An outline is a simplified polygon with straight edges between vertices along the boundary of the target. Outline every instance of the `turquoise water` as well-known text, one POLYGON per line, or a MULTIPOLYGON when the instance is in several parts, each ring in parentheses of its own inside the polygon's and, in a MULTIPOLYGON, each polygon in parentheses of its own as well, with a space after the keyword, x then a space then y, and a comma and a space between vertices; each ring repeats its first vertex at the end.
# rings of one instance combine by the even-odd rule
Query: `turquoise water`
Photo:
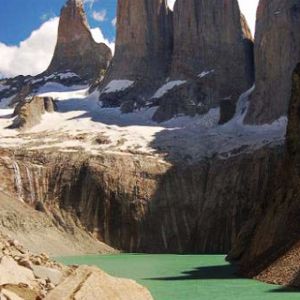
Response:
POLYGON ((234 269, 224 261, 224 255, 144 255, 123 254, 119 255, 96 255, 73 257, 67 257, 56 259, 66 264, 79 264, 96 265, 111 275, 133 279, 145 286, 150 290, 155 300, 241 300, 287 300, 300 299, 300 292, 247 279, 239 278, 234 274, 234 269))

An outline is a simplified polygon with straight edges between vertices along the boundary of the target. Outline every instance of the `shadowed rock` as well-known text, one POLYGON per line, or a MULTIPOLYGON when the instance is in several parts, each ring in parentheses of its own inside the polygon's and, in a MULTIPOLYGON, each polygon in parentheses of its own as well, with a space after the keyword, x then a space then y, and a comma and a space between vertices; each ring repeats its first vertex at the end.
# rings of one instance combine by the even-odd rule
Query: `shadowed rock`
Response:
POLYGON ((256 78, 256 88, 254 93, 251 97, 249 110, 244 122, 251 124, 257 124, 270 123, 282 116, 286 116, 287 114, 291 90, 291 77, 294 67, 300 60, 300 36, 299 32, 300 24, 300 0, 261 0, 259 4, 257 16, 255 44, 256 78))
POLYGON ((300 160, 299 152, 300 148, 300 118, 299 114, 300 108, 300 65, 299 63, 293 74, 292 87, 288 116, 289 120, 287 132, 287 143, 285 159, 282 164, 278 165, 277 175, 274 179, 272 188, 268 191, 268 196, 261 204, 254 207, 252 217, 246 223, 241 231, 233 249, 230 254, 229 260, 238 260, 241 272, 245 275, 253 277, 254 276, 261 280, 272 283, 295 286, 299 287, 300 283, 299 279, 300 269, 299 265, 300 259, 300 224, 299 220, 300 202, 300 192, 299 188, 300 176, 299 164, 300 160))
POLYGON ((162 80, 167 76, 168 69, 171 57, 172 43, 172 14, 167 5, 165 0, 119 0, 117 14, 117 31, 115 55, 107 75, 103 83, 100 87, 102 91, 101 100, 105 105, 112 106, 119 105, 123 102, 128 100, 133 101, 143 100, 151 96, 154 90, 160 85, 162 80), (130 89, 116 90, 109 92, 104 90, 112 80, 128 80, 134 83, 130 89))
MULTIPOLYGON (((253 60, 253 45, 251 33, 245 19, 241 14, 237 0, 224 1, 216 0, 177 0, 174 9, 174 49, 170 77, 174 80, 186 80, 186 86, 187 93, 181 96, 180 100, 190 98, 191 100, 188 106, 182 107, 182 104, 173 105, 181 108, 182 113, 189 113, 191 105, 195 107, 204 106, 208 109, 217 106, 224 100, 231 102, 231 106, 235 106, 239 96, 253 85, 253 75, 254 71, 253 60)), ((160 98, 160 108, 155 117, 156 120, 161 121, 165 120, 164 112, 170 112, 169 95, 165 94, 164 99, 160 98)), ((225 110, 222 120, 226 121, 232 117, 234 113, 234 109, 230 108, 230 112, 225 110), (231 113, 228 119, 228 113, 231 113)), ((222 106, 222 108, 227 108, 227 106, 222 106)))

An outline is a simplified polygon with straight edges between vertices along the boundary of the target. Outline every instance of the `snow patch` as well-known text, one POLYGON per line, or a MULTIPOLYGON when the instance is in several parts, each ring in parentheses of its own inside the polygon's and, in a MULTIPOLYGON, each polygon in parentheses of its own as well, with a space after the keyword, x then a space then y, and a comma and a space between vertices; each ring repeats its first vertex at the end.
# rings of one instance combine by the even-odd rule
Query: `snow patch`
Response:
POLYGON ((86 85, 81 85, 65 86, 59 83, 53 82, 49 82, 39 88, 38 93, 37 91, 37 96, 46 97, 51 97, 55 99, 56 100, 60 99, 61 100, 69 99, 74 97, 85 98, 88 94, 88 86, 86 85))
POLYGON ((84 151, 96 155, 104 151, 112 153, 139 153, 155 156, 159 158, 167 157, 171 160, 183 160, 187 163, 217 156, 224 159, 247 152, 252 152, 264 146, 282 145, 285 139, 287 118, 281 118, 270 125, 254 126, 244 125, 243 121, 248 109, 248 98, 253 91, 255 86, 241 96, 238 102, 235 116, 231 121, 223 125, 218 124, 220 113, 219 107, 211 109, 208 113, 192 117, 186 116, 178 116, 168 121, 159 124, 153 121, 152 117, 158 107, 145 108, 123 115, 119 108, 102 108, 98 100, 100 92, 96 91, 89 95, 87 86, 80 86, 66 87, 57 83, 49 83, 39 89, 39 95, 52 97, 57 100, 58 112, 43 114, 41 123, 22 134, 17 130, 6 128, 11 124, 13 119, 11 115, 14 110, 6 109, 0 109, 0 146, 6 148, 47 149, 51 151, 58 151, 69 152, 84 151), (102 139, 108 139, 105 143, 101 144, 102 139))
POLYGON ((127 89, 133 85, 134 83, 134 81, 126 80, 112 80, 102 91, 103 94, 107 94, 117 92, 123 91, 127 89))
POLYGON ((205 71, 204 71, 199 74, 198 75, 199 78, 203 78, 210 74, 215 72, 214 68, 213 70, 205 71))
POLYGON ((170 81, 165 84, 158 89, 152 97, 152 99, 159 98, 160 98, 165 95, 168 91, 172 90, 174 87, 179 86, 187 82, 184 80, 177 80, 175 81, 170 81))
POLYGON ((1 92, 8 89, 9 87, 5 85, 1 84, 0 85, 0 92, 1 92))
POLYGON ((12 100, 16 95, 14 95, 8 98, 4 98, 0 100, 0 109, 4 109, 8 108, 12 100))
POLYGON ((73 78, 80 78, 76 73, 72 72, 67 72, 65 73, 54 73, 48 76, 43 77, 36 79, 31 82, 33 84, 39 83, 45 81, 45 82, 54 79, 58 79, 63 80, 73 78))

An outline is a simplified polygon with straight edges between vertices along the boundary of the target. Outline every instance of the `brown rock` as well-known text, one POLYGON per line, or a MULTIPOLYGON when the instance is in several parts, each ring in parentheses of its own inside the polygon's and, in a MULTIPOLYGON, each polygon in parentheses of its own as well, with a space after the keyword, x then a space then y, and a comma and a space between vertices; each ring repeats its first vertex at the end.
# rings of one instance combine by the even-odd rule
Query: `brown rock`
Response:
POLYGON ((131 280, 115 278, 110 276, 98 269, 93 267, 81 266, 74 270, 74 272, 69 276, 57 287, 48 294, 45 300, 67 300, 71 299, 78 300, 93 300, 97 299, 110 300, 153 300, 148 290, 139 285, 135 282, 131 280))
MULTIPOLYGON (((127 99, 149 97, 158 83, 167 76, 168 69, 171 56, 172 45, 172 13, 168 8, 165 0, 118 0, 116 49, 112 64, 104 81, 100 89, 105 89, 106 85, 113 80, 130 80, 135 82, 134 90, 128 95, 118 95, 127 99)), ((104 94, 101 98, 105 98, 104 94)))
POLYGON ((84 10, 82 0, 68 0, 66 4, 62 9, 59 25, 57 43, 52 61, 46 72, 51 74, 55 72, 63 72, 70 71, 76 73, 83 79, 91 80, 106 70, 110 62, 112 55, 110 48, 103 43, 98 44, 94 41, 89 28, 84 10))
POLYGON ((270 123, 282 116, 288 115, 287 114, 291 90, 291 77, 295 66, 300 60, 300 36, 299 32, 300 24, 300 0, 260 0, 258 9, 256 29, 255 44, 256 78, 256 88, 254 93, 251 97, 249 110, 245 119, 245 123, 256 124, 270 123))
POLYGON ((49 97, 39 97, 35 96, 31 98, 26 98, 23 101, 19 102, 15 109, 14 114, 16 117, 13 122, 11 128, 28 129, 38 124, 41 120, 42 115, 47 112, 55 112, 56 106, 53 99, 49 97))
MULTIPOLYGON (((231 104, 230 117, 228 108, 223 114, 223 105, 221 109, 221 122, 227 121, 233 116, 236 102, 241 94, 250 88, 254 81, 253 44, 251 33, 244 17, 239 10, 238 1, 234 0, 227 1, 223 0, 177 0, 174 9, 174 49, 170 77, 174 80, 186 80, 188 88, 185 94, 181 96, 178 104, 170 104, 175 106, 174 110, 180 110, 187 114, 191 111, 190 107, 194 106, 193 112, 201 105, 210 108, 218 106, 224 99, 231 104), (194 104, 183 107, 182 102, 188 98, 194 99, 194 104)), ((168 98, 170 98, 167 93, 160 101, 160 107, 153 119, 161 122, 171 110, 168 98)))
POLYGON ((299 239, 300 225, 299 221, 300 203, 300 190, 299 188, 300 176, 299 164, 300 160, 300 118, 299 114, 300 106, 300 65, 299 63, 293 74, 292 94, 289 107, 289 121, 287 133, 287 142, 286 157, 282 164, 278 166, 278 172, 268 193, 268 197, 259 205, 255 205, 251 219, 244 226, 235 244, 234 251, 230 254, 230 259, 238 260, 241 272, 245 275, 253 277, 267 282, 295 286, 300 286, 300 268, 299 264, 300 258, 300 248, 299 239))

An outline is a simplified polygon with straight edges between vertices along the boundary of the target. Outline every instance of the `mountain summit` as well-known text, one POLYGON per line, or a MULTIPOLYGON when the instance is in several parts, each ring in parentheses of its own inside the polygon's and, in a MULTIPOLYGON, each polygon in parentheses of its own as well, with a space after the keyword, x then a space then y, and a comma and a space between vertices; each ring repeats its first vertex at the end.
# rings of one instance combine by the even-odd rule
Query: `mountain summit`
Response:
POLYGON ((70 71, 75 73, 83 79, 89 80, 104 72, 106 69, 112 57, 111 49, 103 43, 96 43, 93 38, 89 27, 84 9, 82 0, 68 0, 68 1, 61 11, 56 48, 51 63, 46 72, 49 73, 70 71))

